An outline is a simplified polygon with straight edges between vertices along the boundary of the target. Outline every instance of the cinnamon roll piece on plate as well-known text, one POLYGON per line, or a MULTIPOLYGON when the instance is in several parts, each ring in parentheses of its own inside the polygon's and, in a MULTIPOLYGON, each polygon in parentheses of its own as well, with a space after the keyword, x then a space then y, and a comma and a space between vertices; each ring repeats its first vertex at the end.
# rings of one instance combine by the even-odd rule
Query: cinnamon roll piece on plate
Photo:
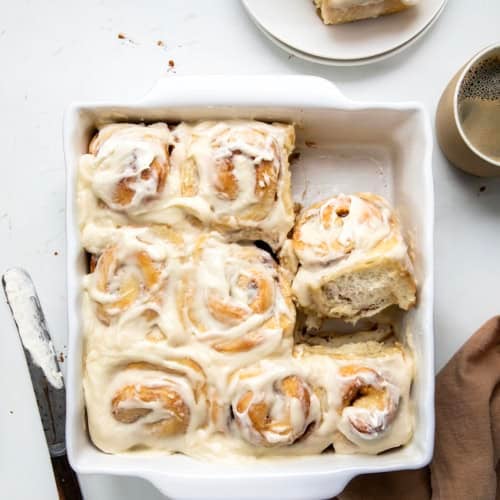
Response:
POLYGON ((397 13, 407 9, 417 4, 419 0, 321 0, 313 0, 319 14, 325 24, 340 24, 397 13))

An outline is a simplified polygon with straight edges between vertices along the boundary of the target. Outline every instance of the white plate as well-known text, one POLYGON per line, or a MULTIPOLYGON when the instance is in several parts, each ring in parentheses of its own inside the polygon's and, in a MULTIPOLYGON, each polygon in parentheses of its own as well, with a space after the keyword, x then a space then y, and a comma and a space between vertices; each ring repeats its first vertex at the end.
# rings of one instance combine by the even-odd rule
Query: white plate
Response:
POLYGON ((319 57, 300 51, 282 42, 276 38, 270 33, 254 18, 254 22, 261 32, 271 41, 280 48, 293 55, 308 61, 320 64, 334 66, 357 66, 369 64, 383 60, 398 54, 415 43, 431 28, 438 19, 444 8, 447 0, 445 0, 440 9, 424 28, 412 38, 401 45, 387 52, 371 57, 359 59, 347 60, 331 59, 319 57))
POLYGON ((312 500, 335 497, 354 476, 365 473, 419 468, 427 464, 432 456, 434 427, 433 288, 433 223, 432 136, 430 120, 424 108, 417 103, 354 102, 343 96, 334 85, 324 79, 308 76, 193 76, 162 78, 143 100, 133 103, 116 102, 76 104, 70 107, 65 116, 64 143, 67 172, 67 246, 69 347, 67 370, 67 414, 66 425, 68 457, 76 472, 137 476, 152 481, 168 498, 183 499, 238 499, 312 500), (85 272, 85 257, 80 245, 75 203, 78 161, 81 154, 87 151, 89 140, 98 122, 114 120, 147 121, 165 120, 172 121, 239 118, 297 123, 297 147, 301 154, 292 168, 295 200, 305 202, 341 191, 369 190, 387 196, 396 207, 405 228, 412 232, 415 243, 415 267, 419 289, 418 306, 404 315, 403 331, 410 331, 418 368, 412 391, 416 419, 413 439, 408 445, 377 456, 328 454, 287 459, 236 462, 222 466, 218 461, 200 461, 183 455, 133 454, 112 455, 101 452, 92 444, 86 431, 82 387, 82 368, 83 344, 80 313, 81 280, 85 272))
POLYGON ((316 12, 312 0, 241 0, 253 20, 256 22, 276 39, 294 49, 311 56, 342 61, 364 59, 387 53, 403 45, 421 32, 437 16, 441 13, 447 0, 421 0, 417 6, 397 14, 335 26, 323 24, 316 12))

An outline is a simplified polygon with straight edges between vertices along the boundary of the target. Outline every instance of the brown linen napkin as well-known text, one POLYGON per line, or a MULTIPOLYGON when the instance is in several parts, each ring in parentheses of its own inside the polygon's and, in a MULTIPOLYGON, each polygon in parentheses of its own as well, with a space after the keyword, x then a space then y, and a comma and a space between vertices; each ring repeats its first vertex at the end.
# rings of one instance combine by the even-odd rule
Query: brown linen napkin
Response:
POLYGON ((340 500, 456 500, 500 500, 500 315, 486 323, 470 338, 439 373, 436 380, 436 440, 433 460, 429 467, 418 470, 359 476, 354 479, 339 496, 340 500))

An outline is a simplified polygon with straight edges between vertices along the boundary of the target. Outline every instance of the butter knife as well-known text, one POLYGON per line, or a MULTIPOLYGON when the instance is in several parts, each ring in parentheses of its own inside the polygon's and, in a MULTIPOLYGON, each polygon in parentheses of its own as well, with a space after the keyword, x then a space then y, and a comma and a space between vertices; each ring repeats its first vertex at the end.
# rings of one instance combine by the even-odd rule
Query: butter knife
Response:
POLYGON ((60 500, 81 500, 82 496, 77 477, 69 464, 66 453, 65 436, 65 411, 66 397, 63 377, 57 359, 53 344, 50 337, 45 319, 35 287, 28 273, 21 268, 12 268, 5 272, 2 278, 3 287, 24 351, 51 459, 60 500))

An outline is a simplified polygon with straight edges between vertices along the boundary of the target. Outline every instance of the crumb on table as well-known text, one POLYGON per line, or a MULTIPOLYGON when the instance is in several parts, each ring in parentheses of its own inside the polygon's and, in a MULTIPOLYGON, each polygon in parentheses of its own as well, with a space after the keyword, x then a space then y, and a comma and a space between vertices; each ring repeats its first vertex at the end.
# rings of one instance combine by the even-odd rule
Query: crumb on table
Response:
POLYGON ((129 36, 122 32, 120 32, 117 34, 117 38, 120 40, 122 40, 128 44, 133 45, 138 45, 138 43, 129 37, 129 36))

